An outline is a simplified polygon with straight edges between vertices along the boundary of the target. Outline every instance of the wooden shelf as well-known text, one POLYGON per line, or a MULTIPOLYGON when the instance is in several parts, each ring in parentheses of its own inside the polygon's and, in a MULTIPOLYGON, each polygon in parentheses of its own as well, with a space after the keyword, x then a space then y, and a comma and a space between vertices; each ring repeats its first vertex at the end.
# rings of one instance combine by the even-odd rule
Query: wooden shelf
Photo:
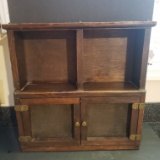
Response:
MULTIPOLYGON (((78 92, 76 84, 72 83, 28 83, 19 91, 24 92, 75 92, 73 91, 78 92)), ((138 86, 137 88, 133 83, 129 82, 95 82, 87 82, 83 84, 84 91, 116 91, 123 91, 130 90, 130 91, 134 90, 138 90, 138 86)))
POLYGON ((62 92, 69 91, 75 91, 77 89, 75 84, 71 83, 27 83, 21 90, 21 92, 60 92, 64 91, 62 92))

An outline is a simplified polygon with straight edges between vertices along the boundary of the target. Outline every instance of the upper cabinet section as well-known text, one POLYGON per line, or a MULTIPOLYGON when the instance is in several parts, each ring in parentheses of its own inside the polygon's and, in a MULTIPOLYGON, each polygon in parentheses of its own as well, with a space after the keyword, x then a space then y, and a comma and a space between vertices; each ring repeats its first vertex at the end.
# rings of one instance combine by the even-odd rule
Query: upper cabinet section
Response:
POLYGON ((11 24, 3 25, 3 28, 8 30, 8 35, 10 54, 12 65, 15 90, 18 90, 22 92, 61 92, 66 91, 71 92, 79 90, 90 91, 96 91, 100 90, 102 91, 135 90, 144 89, 145 85, 146 71, 148 55, 148 51, 150 38, 150 28, 156 24, 155 22, 145 21, 147 22, 101 22, 93 23, 89 22, 69 23, 59 23, 37 24, 11 24))

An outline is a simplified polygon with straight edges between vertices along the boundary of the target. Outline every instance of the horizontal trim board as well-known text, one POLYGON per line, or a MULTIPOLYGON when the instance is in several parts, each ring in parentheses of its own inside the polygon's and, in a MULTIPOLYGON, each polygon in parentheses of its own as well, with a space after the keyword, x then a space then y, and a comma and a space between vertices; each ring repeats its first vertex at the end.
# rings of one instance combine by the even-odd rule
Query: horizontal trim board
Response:
POLYGON ((124 150, 128 149, 126 150, 133 149, 138 149, 140 148, 136 145, 132 145, 117 146, 119 145, 115 146, 92 146, 94 145, 90 146, 73 146, 57 147, 34 147, 36 148, 32 147, 34 148, 31 147, 32 145, 33 144, 26 146, 22 144, 21 143, 22 149, 22 151, 27 151, 25 152, 34 151, 73 151, 92 150, 90 151, 97 150, 102 150, 100 151, 105 150, 124 150))
POLYGON ((36 98, 32 99, 20 99, 21 104, 33 105, 36 104, 46 104, 44 105, 49 104, 79 104, 79 98, 43 98, 45 99, 40 98, 42 99, 36 98))
POLYGON ((156 25, 156 22, 154 21, 121 21, 117 22, 85 22, 61 23, 19 23, 21 24, 13 23, 1 25, 3 29, 12 30, 26 30, 43 29, 74 29, 97 28, 136 28, 140 27, 141 28, 152 27, 156 25))

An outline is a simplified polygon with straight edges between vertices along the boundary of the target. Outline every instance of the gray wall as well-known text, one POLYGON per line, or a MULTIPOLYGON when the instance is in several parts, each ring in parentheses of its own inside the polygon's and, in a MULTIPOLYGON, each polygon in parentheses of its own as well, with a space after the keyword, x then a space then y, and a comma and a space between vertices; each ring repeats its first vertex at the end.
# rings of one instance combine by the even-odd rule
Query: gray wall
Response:
POLYGON ((29 23, 36 22, 67 22, 86 21, 90 22, 107 21, 126 21, 147 20, 151 20, 152 16, 154 0, 8 0, 10 16, 10 19, 12 23, 31 22, 29 23))

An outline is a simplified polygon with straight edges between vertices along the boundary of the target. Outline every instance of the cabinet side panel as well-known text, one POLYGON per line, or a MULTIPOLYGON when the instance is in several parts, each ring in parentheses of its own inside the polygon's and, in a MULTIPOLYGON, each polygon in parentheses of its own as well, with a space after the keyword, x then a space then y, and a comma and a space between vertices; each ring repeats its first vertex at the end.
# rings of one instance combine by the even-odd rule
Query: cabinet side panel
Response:
POLYGON ((140 88, 145 88, 146 80, 147 65, 149 52, 150 39, 151 29, 145 29, 144 44, 143 48, 142 61, 141 71, 140 82, 140 88))
POLYGON ((16 32, 15 30, 14 34, 15 40, 15 48, 17 60, 17 64, 19 75, 20 84, 20 88, 25 87, 23 86, 27 83, 27 79, 26 64, 25 56, 24 53, 25 55, 24 48, 24 43, 22 35, 22 32, 16 32))
POLYGON ((7 31, 8 39, 9 49, 10 53, 10 57, 12 68, 12 72, 14 84, 14 88, 16 89, 20 89, 19 76, 17 62, 15 47, 14 32, 15 31, 9 30, 7 31))
POLYGON ((144 89, 145 87, 146 78, 147 64, 149 51, 150 35, 150 29, 145 29, 147 30, 142 29, 137 31, 136 42, 134 52, 134 56, 133 73, 132 78, 134 83, 140 88, 144 89))

